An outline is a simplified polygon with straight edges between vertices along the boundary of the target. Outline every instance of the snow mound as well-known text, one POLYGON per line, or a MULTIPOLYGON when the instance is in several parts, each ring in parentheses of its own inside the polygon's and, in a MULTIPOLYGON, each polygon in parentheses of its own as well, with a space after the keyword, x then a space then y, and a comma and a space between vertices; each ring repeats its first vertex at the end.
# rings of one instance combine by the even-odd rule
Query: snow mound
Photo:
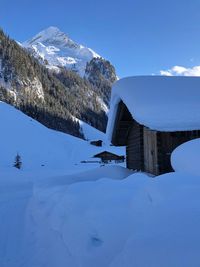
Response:
MULTIPOLYGON (((134 175, 129 177, 127 182, 131 186, 132 179, 133 196, 129 198, 131 205, 132 223, 128 237, 124 243, 123 247, 113 260, 109 267, 139 267, 143 266, 154 267, 178 267, 176 266, 186 267, 191 266, 198 267, 200 263, 200 258, 198 253, 200 236, 199 226, 200 220, 199 214, 200 210, 199 204, 200 186, 200 182, 199 177, 175 173, 172 173, 159 176, 155 179, 134 179, 134 175)), ((131 216, 127 218, 129 221, 131 216)))
POLYGON ((176 172, 189 173, 191 174, 200 176, 200 164, 199 166, 200 160, 200 139, 198 138, 185 143, 176 148, 173 152, 171 156, 171 163, 173 168, 176 172))
POLYGON ((100 174, 100 168, 92 173, 85 172, 85 182, 61 185, 61 186, 48 187, 48 181, 46 187, 37 185, 34 190, 34 198, 29 202, 26 225, 28 235, 25 240, 30 245, 24 246, 22 261, 28 266, 45 266, 52 267, 56 266, 63 267, 68 265, 72 267, 82 266, 87 267, 125 267, 140 266, 165 267, 189 266, 196 267, 200 266, 199 248, 200 233, 199 229, 200 219, 199 215, 200 209, 199 205, 200 185, 199 177, 177 173, 172 173, 159 176, 155 179, 139 173, 133 174, 122 180, 111 180, 112 168, 106 169, 100 174), (96 181, 96 175, 102 177, 96 181))
POLYGON ((125 179, 125 178, 133 173, 133 171, 127 169, 127 168, 120 166, 111 165, 109 166, 103 166, 84 171, 82 171, 70 174, 65 175, 48 177, 48 179, 40 179, 37 184, 41 187, 48 187, 61 186, 70 185, 76 183, 90 181, 96 181, 105 178, 107 178, 115 180, 120 180, 125 179))
POLYGON ((200 77, 178 77, 156 76, 139 76, 137 77, 130 77, 122 79, 116 82, 113 87, 111 101, 111 106, 107 131, 110 139, 114 125, 118 104, 122 100, 127 107, 134 119, 141 124, 146 126, 153 130, 164 131, 174 131, 195 130, 200 129, 200 77))

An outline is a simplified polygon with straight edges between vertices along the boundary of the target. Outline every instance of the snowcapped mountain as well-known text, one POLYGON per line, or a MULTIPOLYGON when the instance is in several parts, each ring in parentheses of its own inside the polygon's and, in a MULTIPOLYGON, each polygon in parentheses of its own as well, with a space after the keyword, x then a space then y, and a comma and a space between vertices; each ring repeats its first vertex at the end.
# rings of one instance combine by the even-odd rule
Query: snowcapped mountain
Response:
POLYGON ((27 114, 50 128, 84 138, 79 121, 83 121, 100 130, 105 132, 107 121, 107 114, 109 106, 111 87, 116 78, 115 70, 109 61, 101 58, 90 49, 77 44, 70 39, 55 27, 51 27, 35 36, 35 37, 21 45, 8 37, 0 29, 0 100, 13 105, 27 114), (69 58, 73 56, 74 64, 69 65, 69 58))
POLYGON ((48 69, 52 70, 56 74, 66 71, 70 70, 76 73, 82 78, 86 79, 92 86, 96 88, 96 93, 100 95, 100 102, 103 103, 103 109, 106 113, 109 106, 111 86, 117 79, 115 69, 110 62, 99 55, 91 49, 77 43, 70 39, 66 34, 61 31, 56 27, 51 26, 44 30, 40 32, 32 38, 22 43, 22 47, 29 51, 30 54, 36 58, 48 69))
POLYGON ((62 67, 78 72, 82 77, 84 76, 87 63, 91 61, 94 58, 100 58, 100 56, 91 49, 78 44, 69 38, 66 34, 62 32, 56 27, 52 27, 52 26, 40 32, 29 40, 25 41, 22 45, 23 46, 33 53, 34 56, 36 57, 49 68, 57 70, 62 67))

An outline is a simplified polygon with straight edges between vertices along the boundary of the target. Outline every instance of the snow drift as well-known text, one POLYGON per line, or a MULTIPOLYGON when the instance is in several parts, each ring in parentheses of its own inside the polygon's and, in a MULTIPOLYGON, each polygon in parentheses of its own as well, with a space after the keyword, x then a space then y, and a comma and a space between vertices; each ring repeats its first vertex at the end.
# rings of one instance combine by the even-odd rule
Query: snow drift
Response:
POLYGON ((175 149, 172 154, 171 157, 171 163, 173 168, 176 172, 192 174, 193 175, 199 175, 200 173, 200 164, 199 166, 200 160, 200 139, 198 138, 193 140, 192 140, 183 144, 175 149))

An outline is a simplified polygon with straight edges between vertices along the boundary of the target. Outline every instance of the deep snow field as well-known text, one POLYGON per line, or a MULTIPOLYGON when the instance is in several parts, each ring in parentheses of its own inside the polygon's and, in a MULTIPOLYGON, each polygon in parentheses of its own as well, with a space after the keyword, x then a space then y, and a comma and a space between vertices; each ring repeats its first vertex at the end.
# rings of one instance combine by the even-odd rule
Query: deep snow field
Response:
MULTIPOLYGON (((0 102, 0 115, 1 131, 0 146, 1 150, 0 159, 0 267, 167 267, 200 267, 200 172, 200 143, 199 139, 184 144, 176 149, 172 156, 172 162, 175 172, 153 178, 141 173, 134 173, 118 165, 109 165, 100 167, 100 163, 82 164, 81 160, 90 160, 94 154, 106 149, 120 154, 124 154, 124 148, 109 147, 105 140, 103 148, 94 147, 87 142, 71 136, 50 130, 5 103, 0 102), (22 158, 22 169, 18 170, 12 167, 15 156, 18 152, 22 158)), ((88 131, 88 136, 96 132, 88 127, 83 128, 88 131)))

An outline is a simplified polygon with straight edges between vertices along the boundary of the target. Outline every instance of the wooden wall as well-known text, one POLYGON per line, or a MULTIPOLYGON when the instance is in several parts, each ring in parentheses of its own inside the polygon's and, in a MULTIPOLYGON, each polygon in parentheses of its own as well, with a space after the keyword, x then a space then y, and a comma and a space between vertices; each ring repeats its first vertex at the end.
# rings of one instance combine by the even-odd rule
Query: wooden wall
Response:
POLYGON ((127 164, 127 168, 139 171, 144 171, 152 174, 157 175, 173 171, 170 159, 172 151, 177 147, 183 143, 196 138, 200 137, 200 131, 190 131, 168 132, 159 132, 151 130, 139 124, 133 120, 132 125, 129 131, 127 141, 126 152, 127 164))
POLYGON ((144 128, 143 134, 144 144, 144 171, 151 174, 158 175, 159 173, 158 163, 157 138, 157 132, 155 131, 153 131, 145 127, 144 128))
POLYGON ((132 124, 132 125, 129 131, 127 141, 126 150, 127 168, 139 171, 141 170, 142 172, 144 169, 144 155, 143 136, 143 126, 142 126, 135 121, 133 119, 132 124))

